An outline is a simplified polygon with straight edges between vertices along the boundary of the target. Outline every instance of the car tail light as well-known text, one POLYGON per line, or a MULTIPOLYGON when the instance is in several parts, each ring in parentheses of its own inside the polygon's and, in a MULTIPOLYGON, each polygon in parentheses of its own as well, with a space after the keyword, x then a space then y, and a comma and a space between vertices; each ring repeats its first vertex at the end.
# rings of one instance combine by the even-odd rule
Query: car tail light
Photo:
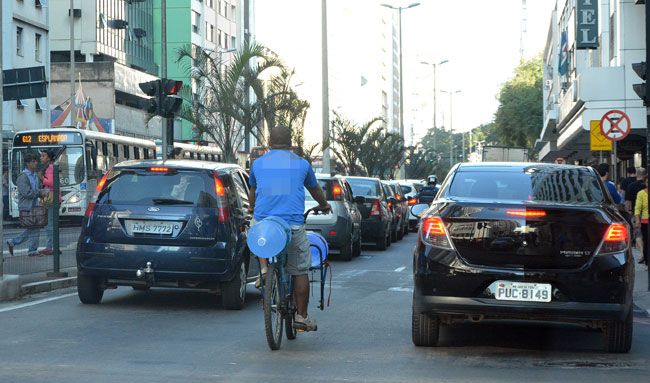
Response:
POLYGON ((416 205, 418 201, 417 202, 417 198, 409 198, 408 201, 408 205, 411 206, 416 205))
POLYGON ((164 173, 169 172, 169 168, 165 167, 150 167, 149 170, 151 172, 157 172, 164 173))
POLYGON ((388 202, 388 206, 391 210, 393 205, 392 203, 393 202, 388 202))
POLYGON ((612 223, 608 228, 605 233, 602 243, 598 251, 597 255, 601 255, 624 251, 627 249, 629 238, 629 232, 626 224, 620 223, 612 223))
POLYGON ((343 199, 343 191, 340 185, 333 183, 332 188, 332 190, 333 200, 338 201, 342 201, 343 199))
POLYGON ((90 218, 94 209, 96 205, 96 201, 99 196, 99 194, 103 191, 107 181, 108 177, 112 170, 112 169, 103 175, 97 183, 94 194, 91 201, 93 201, 88 203, 84 216, 87 218, 90 218))
POLYGON ((106 183, 108 177, 109 171, 101 177, 101 178, 98 182, 96 188, 96 192, 101 192, 103 189, 106 183))
POLYGON ((228 222, 229 218, 229 213, 228 201, 226 193, 226 190, 222 181, 218 175, 214 173, 215 192, 217 199, 218 221, 219 224, 224 224, 228 222))
POLYGON ((337 231, 335 230, 330 230, 328 233, 329 236, 335 236, 337 235, 337 231))
POLYGON ((86 218, 90 218, 94 209, 96 205, 96 203, 94 202, 89 202, 86 210, 84 215, 85 215, 86 218))
POLYGON ((370 216, 381 216, 381 209, 380 205, 379 200, 375 199, 376 200, 373 200, 370 216))
POLYGON ((509 210, 506 210, 506 214, 511 216, 527 218, 539 218, 544 217, 546 216, 546 212, 542 210, 538 210, 518 209, 513 209, 509 210))
POLYGON ((420 231, 422 240, 429 245, 440 248, 452 249, 451 243, 448 236, 445 224, 441 218, 437 216, 431 216, 423 218, 420 231))

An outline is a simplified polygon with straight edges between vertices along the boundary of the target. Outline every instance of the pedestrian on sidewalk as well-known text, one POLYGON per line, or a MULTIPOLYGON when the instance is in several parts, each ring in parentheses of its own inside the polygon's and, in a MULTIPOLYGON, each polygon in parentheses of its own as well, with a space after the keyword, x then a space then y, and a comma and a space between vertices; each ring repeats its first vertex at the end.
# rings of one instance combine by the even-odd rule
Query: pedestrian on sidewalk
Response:
POLYGON ((48 223, 46 229, 46 236, 47 240, 45 249, 39 251, 39 255, 48 256, 53 254, 53 191, 54 187, 53 182, 53 176, 54 172, 53 170, 54 152, 50 150, 45 150, 40 153, 40 160, 42 167, 44 170, 38 174, 43 188, 47 193, 42 200, 42 205, 48 209, 48 223))
POLYGON ((3 220, 6 222, 9 218, 9 191, 8 172, 8 168, 3 168, 2 186, 3 206, 3 220))
MULTIPOLYGON (((648 187, 646 182, 645 188, 639 191, 637 195, 635 206, 635 223, 640 230, 643 240, 644 246, 642 248, 642 259, 638 262, 647 265, 648 261, 647 252, 647 246, 645 246, 648 242, 648 187)), ((647 182, 647 176, 646 179, 647 182)))
POLYGON ((601 179, 607 188, 614 202, 618 205, 623 203, 623 199, 619 193, 618 193, 616 185, 610 180, 610 165, 606 163, 602 163, 597 166, 597 171, 600 175, 601 179))
MULTIPOLYGON (((24 157, 25 168, 21 174, 17 177, 18 207, 20 211, 31 211, 34 207, 38 206, 38 199, 45 194, 41 187, 40 181, 37 174, 39 160, 37 155, 33 153, 27 153, 24 157)), ((27 240, 29 240, 28 256, 38 256, 38 247, 40 232, 40 228, 34 227, 28 227, 23 232, 13 239, 10 239, 6 241, 10 255, 14 255, 14 247, 21 244, 27 240)))

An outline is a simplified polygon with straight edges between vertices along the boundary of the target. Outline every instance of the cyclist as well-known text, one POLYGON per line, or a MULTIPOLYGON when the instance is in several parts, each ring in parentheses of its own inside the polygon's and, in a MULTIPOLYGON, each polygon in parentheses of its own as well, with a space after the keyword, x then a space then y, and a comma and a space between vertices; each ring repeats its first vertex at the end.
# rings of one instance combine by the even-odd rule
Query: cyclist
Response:
MULTIPOLYGON (((275 126, 270 133, 270 151, 254 161, 250 171, 250 206, 249 210, 253 215, 253 221, 259 221, 272 215, 284 219, 292 228, 291 242, 287 249, 287 272, 293 276, 293 295, 296 302, 297 312, 294 319, 294 328, 303 331, 311 331, 316 329, 316 321, 308 316, 309 284, 308 272, 310 265, 310 248, 304 225, 304 216, 305 203, 304 187, 319 204, 319 211, 327 212, 331 209, 318 183, 312 168, 307 161, 290 151, 291 143, 291 131, 285 126, 275 126)), ((266 274, 268 260, 260 258, 261 275, 266 274)))

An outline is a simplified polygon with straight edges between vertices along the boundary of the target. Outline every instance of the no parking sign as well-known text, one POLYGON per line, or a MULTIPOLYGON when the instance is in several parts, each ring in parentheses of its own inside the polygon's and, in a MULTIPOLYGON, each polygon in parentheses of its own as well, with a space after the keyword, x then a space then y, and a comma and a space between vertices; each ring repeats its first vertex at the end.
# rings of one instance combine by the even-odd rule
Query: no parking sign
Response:
POLYGON ((611 141, 621 141, 631 132, 631 122, 629 117, 625 112, 618 110, 611 110, 604 114, 600 121, 600 128, 603 135, 611 141))

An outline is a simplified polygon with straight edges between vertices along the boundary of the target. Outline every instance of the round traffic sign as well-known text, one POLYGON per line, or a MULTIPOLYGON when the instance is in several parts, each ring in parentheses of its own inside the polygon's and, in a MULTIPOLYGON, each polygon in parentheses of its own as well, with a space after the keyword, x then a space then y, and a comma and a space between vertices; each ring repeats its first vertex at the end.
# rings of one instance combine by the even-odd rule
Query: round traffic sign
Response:
POLYGON ((618 110, 611 110, 604 114, 600 121, 600 128, 603 135, 611 141, 619 141, 624 139, 631 132, 631 122, 629 117, 625 112, 618 110))

